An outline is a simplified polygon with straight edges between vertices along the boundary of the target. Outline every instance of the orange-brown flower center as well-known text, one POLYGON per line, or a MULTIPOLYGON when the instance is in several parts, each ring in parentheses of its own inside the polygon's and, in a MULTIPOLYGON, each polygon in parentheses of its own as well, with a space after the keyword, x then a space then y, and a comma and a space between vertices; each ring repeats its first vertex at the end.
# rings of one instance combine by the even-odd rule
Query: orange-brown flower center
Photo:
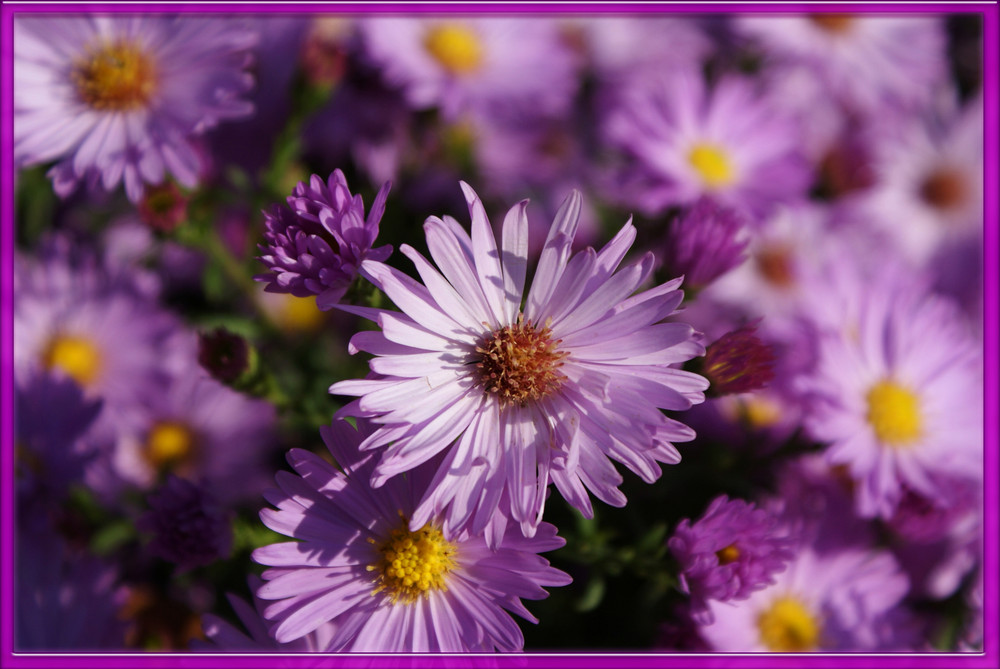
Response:
POLYGON ((790 250, 782 245, 773 245, 761 249, 755 253, 755 260, 758 269, 763 278, 773 285, 780 288, 787 288, 795 284, 795 277, 792 265, 790 250))
POLYGON ((847 32, 850 28, 854 21, 854 17, 848 14, 832 13, 817 13, 809 16, 812 22, 825 31, 832 34, 842 34, 847 32))
POLYGON ((929 205, 940 210, 948 210, 956 208, 967 199, 967 187, 960 173, 956 170, 944 168, 930 174, 920 186, 920 197, 929 205))
POLYGON ((524 321, 520 315, 515 324, 502 327, 486 336, 475 351, 482 357, 476 362, 478 380, 487 392, 496 394, 502 406, 513 404, 524 405, 529 402, 539 400, 559 388, 565 379, 559 368, 567 354, 558 350, 559 341, 552 340, 550 327, 537 328, 531 321, 524 321))
POLYGON ((80 99, 91 108, 104 111, 129 111, 145 106, 156 89, 156 72, 152 61, 140 46, 129 40, 118 40, 103 44, 89 52, 88 56, 77 63, 71 75, 80 99))

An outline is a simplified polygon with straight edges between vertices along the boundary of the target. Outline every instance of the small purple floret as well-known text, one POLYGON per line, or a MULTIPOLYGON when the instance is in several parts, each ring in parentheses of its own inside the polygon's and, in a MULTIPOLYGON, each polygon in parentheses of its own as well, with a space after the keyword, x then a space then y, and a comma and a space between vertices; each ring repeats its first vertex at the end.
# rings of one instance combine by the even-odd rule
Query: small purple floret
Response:
POLYGON ((287 200, 288 208, 277 205, 265 212, 265 244, 259 245, 262 255, 258 257, 270 271, 256 276, 255 280, 268 282, 265 290, 269 292, 289 293, 298 297, 316 296, 318 308, 327 311, 340 302, 357 275, 357 270, 363 260, 385 261, 391 253, 391 246, 374 247, 390 184, 386 182, 379 191, 366 220, 361 195, 352 195, 340 169, 333 171, 326 183, 316 174, 309 181, 299 183, 287 200))
POLYGON ((775 515, 742 500, 730 500, 725 494, 714 500, 701 518, 692 524, 689 519, 682 519, 668 543, 668 547, 680 564, 679 578, 682 591, 690 595, 692 616, 703 624, 711 623, 712 615, 707 605, 708 600, 745 600, 754 592, 774 583, 774 575, 784 570, 793 555, 791 536, 775 515))

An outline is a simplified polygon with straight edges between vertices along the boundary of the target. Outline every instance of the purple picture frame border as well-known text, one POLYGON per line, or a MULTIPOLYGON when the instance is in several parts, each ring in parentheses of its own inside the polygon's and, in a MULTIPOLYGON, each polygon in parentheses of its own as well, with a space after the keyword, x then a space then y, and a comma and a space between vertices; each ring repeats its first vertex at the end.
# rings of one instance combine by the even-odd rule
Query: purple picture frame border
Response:
POLYGON ((579 14, 692 13, 799 13, 805 11, 863 11, 867 13, 977 13, 983 18, 984 184, 998 183, 998 75, 1000 64, 997 3, 943 3, 654 3, 590 4, 578 2, 403 3, 398 2, 292 3, 113 3, 21 3, 0 4, 0 206, 0 667, 21 668, 148 667, 181 667, 189 669, 237 667, 263 668, 332 666, 348 668, 387 667, 529 667, 597 669, 617 667, 640 669, 667 667, 868 667, 901 668, 1000 667, 998 530, 1000 454, 998 420, 998 355, 1000 296, 1000 213, 996 188, 984 187, 984 440, 984 651, 980 653, 820 654, 685 654, 608 652, 594 653, 528 653, 513 655, 241 654, 147 653, 13 653, 14 586, 13 265, 14 241, 13 86, 13 18, 16 13, 183 12, 259 14, 264 13, 539 13, 579 14))

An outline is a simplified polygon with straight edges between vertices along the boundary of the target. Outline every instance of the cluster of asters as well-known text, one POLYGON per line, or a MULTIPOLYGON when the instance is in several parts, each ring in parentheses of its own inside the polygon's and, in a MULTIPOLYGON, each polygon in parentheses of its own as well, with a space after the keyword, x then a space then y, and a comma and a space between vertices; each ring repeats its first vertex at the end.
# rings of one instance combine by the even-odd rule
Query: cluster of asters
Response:
POLYGON ((16 437, 17 650, 170 649, 197 652, 509 652, 597 647, 662 652, 979 651, 983 636, 983 113, 976 18, 941 15, 337 16, 58 15, 21 13, 14 20, 14 159, 19 170, 13 319, 16 437), (637 591, 605 595, 624 570, 637 591), (515 617, 537 624, 528 640, 515 617))

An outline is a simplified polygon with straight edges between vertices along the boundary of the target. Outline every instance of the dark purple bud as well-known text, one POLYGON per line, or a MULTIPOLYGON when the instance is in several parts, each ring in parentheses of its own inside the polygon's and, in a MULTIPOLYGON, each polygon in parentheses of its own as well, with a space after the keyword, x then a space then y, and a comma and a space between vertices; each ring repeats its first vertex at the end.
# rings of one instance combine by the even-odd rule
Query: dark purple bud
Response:
POLYGON ((666 268, 672 276, 685 276, 685 287, 697 291, 744 262, 748 240, 743 233, 745 220, 736 210, 719 206, 711 200, 703 197, 693 206, 672 222, 664 239, 661 257, 666 268))
POLYGON ((199 362, 213 377, 227 385, 231 385, 251 371, 252 361, 255 357, 254 352, 245 338, 220 327, 208 332, 199 333, 199 362))
POLYGON ((711 381, 710 392, 715 396, 743 393, 763 388, 774 378, 773 364, 776 360, 773 347, 760 340, 756 335, 756 322, 727 333, 707 347, 706 354, 702 363, 702 373, 711 381))
POLYGON ((150 552, 185 569, 206 565, 228 556, 232 546, 232 534, 230 518, 208 490, 187 480, 170 475, 163 486, 148 497, 149 509, 140 519, 137 525, 139 530, 153 535, 149 547, 150 552))
POLYGON ((173 182, 168 181, 164 184, 148 188, 138 205, 138 209, 141 220, 152 229, 162 232, 170 232, 186 220, 188 199, 173 182))

